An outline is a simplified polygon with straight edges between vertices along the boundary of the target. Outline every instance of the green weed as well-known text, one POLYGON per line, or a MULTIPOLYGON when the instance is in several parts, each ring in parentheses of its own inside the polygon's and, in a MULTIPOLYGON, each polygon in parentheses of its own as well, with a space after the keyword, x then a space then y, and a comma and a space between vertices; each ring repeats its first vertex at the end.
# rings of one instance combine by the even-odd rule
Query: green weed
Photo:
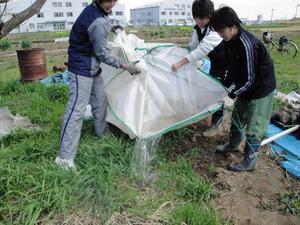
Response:
POLYGON ((169 223, 171 225, 180 225, 184 224, 193 225, 217 225, 221 224, 221 222, 216 212, 212 207, 202 204, 186 203, 186 204, 178 206, 170 216, 169 223))
POLYGON ((282 194, 278 197, 278 199, 281 203, 285 205, 285 210, 284 208, 285 213, 291 214, 296 216, 300 216, 300 195, 299 193, 291 192, 290 193, 282 194))
POLYGON ((163 167, 160 170, 164 171, 161 174, 161 187, 169 188, 172 189, 176 196, 186 201, 191 201, 200 203, 201 202, 209 200, 213 194, 212 189, 212 185, 199 176, 193 169, 190 162, 183 158, 179 158, 176 162, 168 163, 164 162, 161 166, 163 167))

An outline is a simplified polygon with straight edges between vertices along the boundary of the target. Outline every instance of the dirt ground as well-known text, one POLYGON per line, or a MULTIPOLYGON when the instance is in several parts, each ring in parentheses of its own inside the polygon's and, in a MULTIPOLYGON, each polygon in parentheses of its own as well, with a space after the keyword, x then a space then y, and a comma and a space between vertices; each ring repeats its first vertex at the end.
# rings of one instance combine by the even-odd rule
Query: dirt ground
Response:
POLYGON ((291 192, 300 194, 300 181, 295 179, 288 174, 280 167, 278 158, 274 158, 271 154, 271 149, 268 147, 263 147, 260 154, 256 170, 252 172, 236 173, 227 170, 229 163, 241 161, 243 145, 241 145, 240 152, 234 154, 224 155, 215 154, 214 150, 218 144, 221 144, 228 140, 228 132, 230 124, 230 115, 228 114, 226 120, 223 124, 221 132, 216 136, 212 138, 206 138, 202 136, 202 132, 209 127, 210 119, 205 119, 190 128, 196 131, 190 139, 185 141, 182 146, 175 149, 170 158, 174 157, 182 151, 186 153, 189 149, 197 147, 201 152, 200 156, 192 159, 194 166, 201 176, 205 177, 214 184, 216 193, 215 204, 218 209, 222 212, 224 219, 235 225, 300 225, 300 217, 285 212, 286 206, 278 200, 280 195, 291 192))

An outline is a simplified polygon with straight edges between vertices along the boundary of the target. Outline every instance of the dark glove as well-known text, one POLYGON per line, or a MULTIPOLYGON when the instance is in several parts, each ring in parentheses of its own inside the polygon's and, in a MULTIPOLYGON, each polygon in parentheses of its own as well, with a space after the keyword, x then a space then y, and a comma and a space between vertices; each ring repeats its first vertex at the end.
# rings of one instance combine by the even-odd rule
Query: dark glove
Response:
POLYGON ((125 29, 120 25, 114 25, 111 29, 112 32, 116 34, 118 33, 116 32, 118 29, 123 30, 125 29))
POLYGON ((133 61, 135 62, 131 62, 127 64, 126 68, 123 68, 130 73, 132 75, 136 75, 142 72, 141 71, 141 70, 135 66, 139 61, 133 61))

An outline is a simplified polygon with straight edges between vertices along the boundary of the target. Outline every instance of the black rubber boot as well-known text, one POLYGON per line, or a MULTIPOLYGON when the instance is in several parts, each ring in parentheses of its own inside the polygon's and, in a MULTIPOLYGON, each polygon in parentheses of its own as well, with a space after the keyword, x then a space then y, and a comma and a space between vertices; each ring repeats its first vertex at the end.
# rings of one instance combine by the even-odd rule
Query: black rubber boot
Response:
POLYGON ((212 119, 211 126, 215 126, 216 127, 220 125, 224 118, 224 111, 225 110, 221 109, 217 111, 212 115, 212 119))
POLYGON ((229 166, 229 170, 237 172, 251 171, 255 170, 257 158, 258 156, 258 152, 260 148, 260 144, 246 144, 245 149, 244 157, 242 161, 236 164, 232 165, 229 166))
POLYGON ((218 134, 220 130, 220 125, 222 122, 224 118, 224 113, 223 109, 221 109, 217 111, 212 115, 211 127, 207 130, 204 133, 203 131, 203 136, 206 137, 212 137, 218 134))
POLYGON ((239 151, 239 146, 243 138, 243 136, 242 132, 231 132, 230 142, 223 145, 217 146, 216 153, 220 153, 235 152, 239 151))

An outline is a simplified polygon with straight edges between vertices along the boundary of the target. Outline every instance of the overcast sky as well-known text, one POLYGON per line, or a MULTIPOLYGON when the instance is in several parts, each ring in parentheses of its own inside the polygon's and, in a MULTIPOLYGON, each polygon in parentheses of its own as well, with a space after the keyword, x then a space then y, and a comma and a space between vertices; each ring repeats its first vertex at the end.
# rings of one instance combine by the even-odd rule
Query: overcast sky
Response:
MULTIPOLYGON (((231 7, 238 13, 239 17, 243 18, 256 19, 258 14, 263 14, 263 20, 271 20, 271 12, 274 8, 273 15, 273 19, 285 19, 285 18, 289 19, 294 17, 296 12, 296 4, 300 4, 300 0, 246 0, 248 1, 240 0, 213 0, 214 4, 215 4, 215 8, 218 8, 220 4, 225 4, 231 7)), ((126 6, 126 11, 127 20, 131 19, 130 18, 129 13, 129 9, 132 8, 144 5, 145 4, 159 2, 156 0, 117 0, 126 6)), ((298 7, 297 17, 300 17, 300 7, 298 7)))
MULTIPOLYGON (((225 4, 232 7, 237 13, 240 18, 256 19, 258 14, 262 14, 264 20, 271 20, 271 12, 274 8, 273 15, 273 20, 280 19, 290 19, 294 17, 296 13, 296 5, 299 4, 300 6, 300 0, 246 0, 248 1, 242 0, 213 0, 216 9, 222 4, 225 4)), ((158 2, 160 0, 118 0, 118 2, 125 5, 126 9, 126 14, 127 20, 131 20, 130 19, 129 9, 144 5, 146 4, 158 2)), ((297 17, 300 17, 300 7, 298 7, 297 17)), ((12 0, 18 2, 24 1, 22 0, 12 0)), ((183 3, 186 0, 182 0, 183 3)))

